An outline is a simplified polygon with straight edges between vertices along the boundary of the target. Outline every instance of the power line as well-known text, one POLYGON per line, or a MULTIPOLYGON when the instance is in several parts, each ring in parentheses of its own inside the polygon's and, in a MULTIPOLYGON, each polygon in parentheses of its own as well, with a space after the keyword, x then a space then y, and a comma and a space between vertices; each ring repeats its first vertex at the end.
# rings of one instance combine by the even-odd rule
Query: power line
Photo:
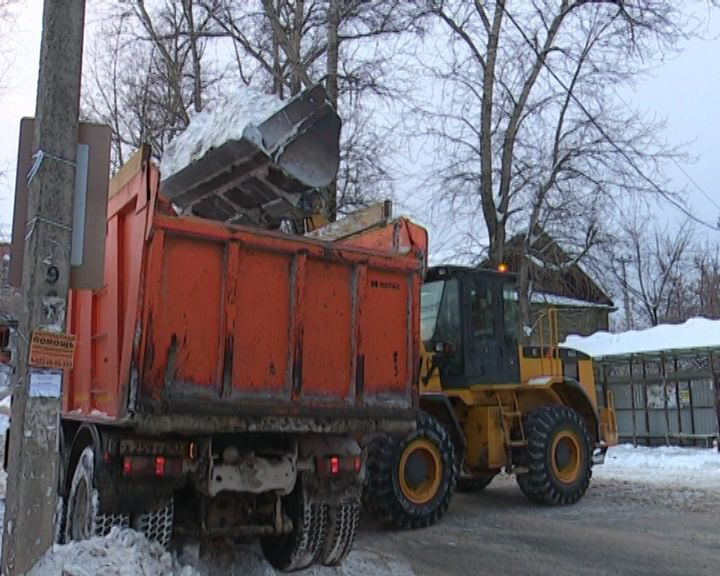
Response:
POLYGON ((508 11, 503 2, 499 2, 498 5, 521 35, 524 40, 532 50, 543 66, 548 72, 565 91, 605 139, 625 160, 637 173, 640 177, 648 183, 659 195, 684 214, 690 219, 700 224, 713 230, 717 230, 717 227, 697 217, 684 206, 664 191, 648 176, 643 171, 628 155, 606 132, 598 123, 594 117, 577 97, 557 74, 550 68, 545 59, 538 51, 534 44, 527 36, 522 28, 508 11))

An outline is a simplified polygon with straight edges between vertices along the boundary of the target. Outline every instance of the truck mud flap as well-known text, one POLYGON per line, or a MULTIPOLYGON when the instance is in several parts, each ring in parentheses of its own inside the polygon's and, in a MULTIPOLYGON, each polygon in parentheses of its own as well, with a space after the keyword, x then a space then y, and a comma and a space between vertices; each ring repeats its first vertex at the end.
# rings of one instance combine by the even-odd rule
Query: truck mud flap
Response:
POLYGON ((207 218, 226 222, 252 224, 270 228, 277 228, 283 220, 301 218, 313 212, 306 197, 307 192, 328 186, 336 178, 339 162, 339 138, 341 121, 322 86, 317 85, 294 98, 284 107, 257 126, 247 125, 240 140, 230 140, 161 182, 160 192, 184 212, 207 218))

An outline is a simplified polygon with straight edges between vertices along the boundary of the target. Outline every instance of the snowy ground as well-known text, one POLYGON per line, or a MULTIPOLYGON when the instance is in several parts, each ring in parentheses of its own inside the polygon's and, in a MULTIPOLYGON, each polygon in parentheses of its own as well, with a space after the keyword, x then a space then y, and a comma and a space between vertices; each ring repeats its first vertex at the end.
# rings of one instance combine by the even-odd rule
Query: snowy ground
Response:
POLYGON ((674 446, 650 448, 625 444, 609 449, 605 464, 594 468, 593 479, 616 480, 623 482, 635 482, 672 488, 714 489, 720 491, 720 453, 714 448, 708 449, 686 448, 674 446))
MULTIPOLYGON (((215 551, 200 558, 186 551, 178 555, 165 552, 160 546, 149 542, 141 535, 129 530, 115 530, 107 538, 55 547, 33 568, 32 576, 89 576, 95 574, 114 576, 129 576, 139 574, 147 576, 207 576, 211 575, 244 576, 275 576, 276 572, 265 562, 257 545, 247 545, 228 551, 215 551)), ((593 480, 622 494, 627 493, 628 500, 645 490, 649 484, 658 489, 686 498, 699 494, 703 503, 720 495, 720 453, 715 449, 702 449, 671 447, 650 448, 622 445, 609 450, 605 465, 596 467, 593 472, 593 480)), ((368 549, 362 533, 359 543, 341 569, 315 568, 298 574, 308 576, 351 576, 378 575, 413 576, 417 574, 401 556, 368 549)), ((4 493, 4 473, 0 477, 0 488, 4 493)))

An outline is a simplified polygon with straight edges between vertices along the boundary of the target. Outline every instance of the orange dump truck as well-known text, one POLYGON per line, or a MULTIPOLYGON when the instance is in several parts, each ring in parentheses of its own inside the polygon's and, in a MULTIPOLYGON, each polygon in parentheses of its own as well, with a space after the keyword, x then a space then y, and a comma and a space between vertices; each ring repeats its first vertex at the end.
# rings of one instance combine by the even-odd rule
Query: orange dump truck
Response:
POLYGON ((357 438, 368 433, 410 430, 414 424, 417 372, 419 365, 419 300, 427 243, 425 231, 403 219, 340 241, 329 242, 178 215, 159 193, 159 173, 150 161, 143 161, 135 172, 117 175, 125 182, 109 199, 103 288, 95 291, 71 291, 67 327, 77 338, 74 369, 65 375, 62 421, 61 534, 64 539, 81 539, 108 532, 112 525, 131 525, 164 544, 176 529, 207 537, 260 536, 264 553, 274 566, 291 571, 316 563, 331 565, 341 562, 352 546, 358 521, 363 462, 357 438))

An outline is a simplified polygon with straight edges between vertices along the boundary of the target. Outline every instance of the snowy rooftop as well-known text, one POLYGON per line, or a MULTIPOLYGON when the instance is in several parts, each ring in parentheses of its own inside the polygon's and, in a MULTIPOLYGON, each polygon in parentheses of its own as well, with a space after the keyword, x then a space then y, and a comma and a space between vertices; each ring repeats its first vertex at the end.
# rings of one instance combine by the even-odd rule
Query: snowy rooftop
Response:
POLYGON ((637 330, 618 333, 599 332, 587 337, 571 335, 560 345, 578 350, 596 358, 616 356, 624 356, 670 350, 678 351, 686 350, 716 348, 720 349, 720 320, 712 320, 704 318, 692 318, 681 324, 665 324, 642 330, 637 330))
POLYGON ((608 310, 614 310, 614 307, 609 305, 573 298, 546 293, 533 293, 531 297, 531 302, 557 306, 587 308, 596 308, 608 310))
POLYGON ((288 103, 247 86, 240 86, 235 92, 225 95, 225 101, 202 111, 193 116, 186 130, 181 133, 166 147, 161 162, 161 173, 164 180, 168 178, 193 162, 199 160, 210 150, 218 147, 230 140, 238 140, 245 136, 257 145, 262 147, 259 134, 254 128, 266 120, 288 103))

